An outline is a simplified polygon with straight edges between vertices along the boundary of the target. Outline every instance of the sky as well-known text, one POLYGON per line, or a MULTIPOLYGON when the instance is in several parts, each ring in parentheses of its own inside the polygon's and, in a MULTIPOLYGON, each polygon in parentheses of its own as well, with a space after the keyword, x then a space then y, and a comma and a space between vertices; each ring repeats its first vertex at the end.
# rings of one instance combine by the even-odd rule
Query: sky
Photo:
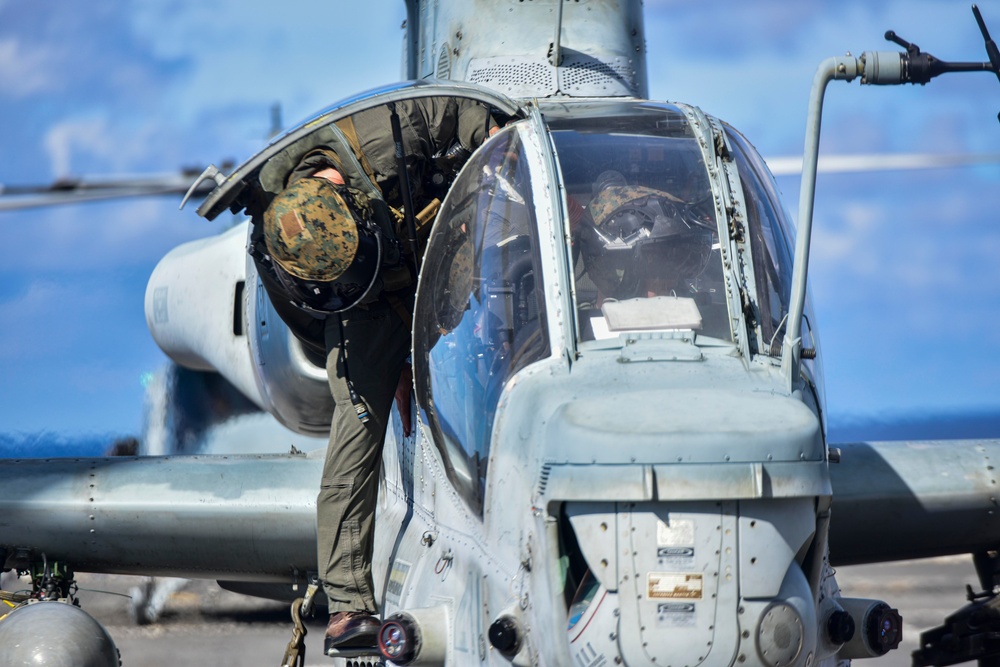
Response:
MULTIPOLYGON (((286 127, 341 98, 400 78, 402 1, 236 0, 55 1, 35 3, 0 1, 0 184, 46 183, 63 176, 159 173, 226 160, 243 161, 264 146, 271 126, 271 106, 279 103, 286 127)), ((1000 165, 931 171, 819 176, 809 275, 825 370, 829 422, 833 430, 858 422, 996 416, 1000 424, 1000 217, 994 197, 1000 190, 1000 165)), ((193 205, 178 213, 176 199, 147 198, 0 214, 0 433, 138 434, 143 425, 143 383, 167 361, 146 330, 142 305, 146 281, 157 260, 178 243, 219 233, 234 221, 224 215, 211 223, 196 216, 193 205)), ((645 0, 650 98, 692 103, 739 128, 766 157, 801 154, 810 86, 817 64, 828 56, 898 48, 882 39, 889 28, 943 60, 985 60, 985 50, 969 6, 952 0, 761 2, 645 0)), ((926 86, 879 87, 833 82, 826 93, 821 153, 1000 153, 1000 82, 990 73, 943 76, 926 86)), ((1000 1, 980 1, 986 22, 1000 39, 1000 1)), ((798 178, 779 178, 789 212, 797 213, 798 178)))

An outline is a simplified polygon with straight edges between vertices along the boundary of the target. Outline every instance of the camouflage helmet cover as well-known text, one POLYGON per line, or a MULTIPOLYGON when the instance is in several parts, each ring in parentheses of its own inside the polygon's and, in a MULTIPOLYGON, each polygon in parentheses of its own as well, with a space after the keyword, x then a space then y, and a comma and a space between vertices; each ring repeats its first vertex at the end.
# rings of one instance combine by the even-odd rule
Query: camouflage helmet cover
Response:
POLYGON ((665 192, 642 186, 613 185, 602 190, 589 204, 589 209, 595 226, 600 227, 609 219, 614 212, 627 203, 645 197, 662 197, 674 202, 681 202, 681 200, 665 192))
POLYGON ((264 235, 266 246, 273 260, 291 275, 303 280, 328 282, 337 280, 351 265, 358 251, 359 239, 356 217, 366 212, 357 210, 360 201, 351 188, 336 186, 325 179, 308 177, 297 180, 276 196, 264 214, 264 235))

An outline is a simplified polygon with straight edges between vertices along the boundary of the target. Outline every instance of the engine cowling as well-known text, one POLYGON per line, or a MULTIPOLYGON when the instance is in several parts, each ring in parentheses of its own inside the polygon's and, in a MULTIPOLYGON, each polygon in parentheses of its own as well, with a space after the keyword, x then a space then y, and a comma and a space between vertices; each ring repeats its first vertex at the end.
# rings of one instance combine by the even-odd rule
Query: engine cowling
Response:
POLYGON ((246 251, 250 222, 246 221, 219 235, 183 244, 166 255, 155 268, 147 286, 145 305, 147 324, 158 346, 177 364, 195 370, 217 372, 260 408, 274 416, 287 428, 304 435, 324 436, 328 433, 333 405, 322 360, 311 358, 277 314, 259 280, 253 260, 246 251))

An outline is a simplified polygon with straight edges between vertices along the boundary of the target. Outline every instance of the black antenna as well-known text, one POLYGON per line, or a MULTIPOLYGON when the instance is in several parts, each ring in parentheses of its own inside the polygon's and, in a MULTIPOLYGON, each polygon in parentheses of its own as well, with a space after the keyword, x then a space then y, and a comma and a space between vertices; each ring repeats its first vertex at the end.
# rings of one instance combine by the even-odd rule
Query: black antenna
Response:
MULTIPOLYGON (((977 5, 973 3, 972 10, 985 42, 985 47, 994 72, 1000 82, 1000 50, 992 39, 987 28, 977 5)), ((998 113, 998 121, 1000 121, 1000 113, 998 113)))
POLYGON ((1000 81, 1000 50, 992 39, 987 28, 977 5, 973 4, 972 10, 981 32, 984 39, 987 53, 994 72, 1000 81))
POLYGON ((973 3, 972 10, 984 39, 989 62, 946 62, 921 51, 920 47, 901 38, 892 30, 885 32, 885 38, 906 49, 906 53, 901 54, 902 74, 902 81, 923 85, 935 77, 944 73, 970 71, 991 71, 1000 79, 1000 50, 990 36, 978 6, 973 3))

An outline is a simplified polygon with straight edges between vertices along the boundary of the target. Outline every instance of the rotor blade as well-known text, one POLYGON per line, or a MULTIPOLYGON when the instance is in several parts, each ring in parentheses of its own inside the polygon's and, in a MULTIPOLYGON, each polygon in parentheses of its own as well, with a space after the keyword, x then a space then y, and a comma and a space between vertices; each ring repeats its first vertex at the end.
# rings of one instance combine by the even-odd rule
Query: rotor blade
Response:
MULTIPOLYGON (((859 173, 877 171, 894 171, 948 168, 986 164, 1000 163, 1000 153, 970 154, 932 154, 885 154, 829 155, 820 157, 818 167, 819 173, 859 173)), ((764 158, 774 176, 800 175, 802 168, 802 159, 799 155, 764 158)))
MULTIPOLYGON (((0 211, 7 211, 38 207, 71 204, 93 201, 145 196, 184 195, 198 177, 201 169, 186 169, 179 173, 142 176, 115 176, 84 179, 65 178, 46 185, 0 185, 0 211)), ((204 197, 215 187, 215 182, 208 181, 199 185, 193 196, 204 197)))

